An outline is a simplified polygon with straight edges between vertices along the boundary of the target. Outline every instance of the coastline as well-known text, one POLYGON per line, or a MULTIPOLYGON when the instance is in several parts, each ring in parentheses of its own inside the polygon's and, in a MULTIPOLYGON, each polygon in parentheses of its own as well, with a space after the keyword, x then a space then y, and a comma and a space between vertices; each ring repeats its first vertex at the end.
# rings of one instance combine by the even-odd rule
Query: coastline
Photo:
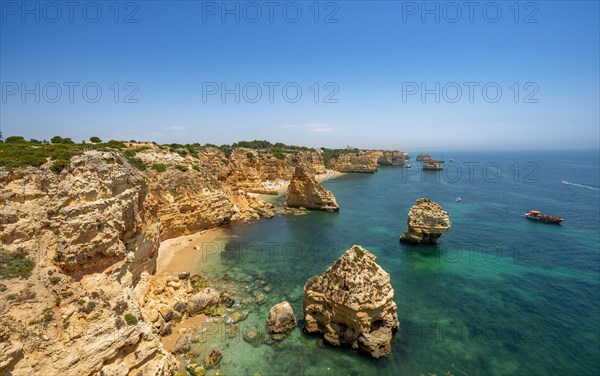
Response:
POLYGON ((215 243, 219 247, 228 241, 230 237, 227 230, 224 226, 218 226, 191 234, 165 240, 161 242, 158 253, 156 272, 155 275, 159 275, 183 272, 198 273, 197 266, 202 260, 202 253, 198 248, 201 244, 210 243, 215 243))
MULTIPOLYGON (((168 239, 161 242, 158 253, 156 271, 155 275, 184 272, 196 273, 199 271, 197 266, 202 260, 202 253, 198 248, 194 248, 206 243, 215 243, 218 249, 223 249, 220 247, 229 241, 231 237, 224 225, 203 230, 190 234, 168 239)), ((290 181, 282 181, 286 184, 280 184, 277 188, 277 194, 273 195, 263 194, 250 194, 266 202, 274 202, 286 193, 290 181)), ((323 174, 317 174, 315 177, 320 183, 346 174, 332 170, 328 170, 323 174)))
MULTIPOLYGON (((277 193, 275 194, 249 193, 252 195, 261 199, 266 202, 274 203, 279 198, 285 194, 289 185, 290 181, 284 180, 286 181, 272 182, 267 182, 268 184, 272 184, 273 190, 277 193)), ((328 170, 323 174, 316 174, 315 178, 320 184, 326 181, 347 174, 333 170, 328 170)))

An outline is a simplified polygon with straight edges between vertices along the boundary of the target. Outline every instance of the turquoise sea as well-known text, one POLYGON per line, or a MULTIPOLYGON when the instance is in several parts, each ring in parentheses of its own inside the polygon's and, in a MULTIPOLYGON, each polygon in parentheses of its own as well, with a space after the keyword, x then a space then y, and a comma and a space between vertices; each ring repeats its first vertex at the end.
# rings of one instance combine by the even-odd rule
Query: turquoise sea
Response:
POLYGON ((219 370, 228 375, 412 375, 451 372, 455 375, 600 375, 600 171, 598 151, 537 151, 533 152, 448 152, 432 154, 447 161, 445 172, 423 173, 412 159, 413 170, 386 166, 374 174, 348 174, 326 181, 324 185, 334 193, 341 208, 339 213, 312 212, 301 216, 282 216, 252 224, 234 224, 226 227, 231 237, 220 256, 209 251, 198 267, 216 277, 227 273, 238 283, 238 292, 249 296, 264 293, 266 301, 249 309, 249 319, 238 323, 240 335, 230 339, 215 328, 207 328, 209 346, 203 343, 200 349, 221 348, 224 355, 219 370), (309 278, 324 271, 341 253, 354 244, 360 244, 376 255, 379 263, 391 276, 401 327, 393 339, 392 352, 387 358, 373 360, 348 350, 325 346, 318 337, 302 334, 302 289, 309 278), (435 246, 416 247, 398 243, 398 237, 405 231, 408 211, 418 197, 429 197, 443 206, 451 215, 452 227, 435 246), (270 306, 285 299, 291 302, 299 322, 298 327, 284 341, 252 346, 241 338, 242 332, 255 328, 263 333, 270 306), (535 223, 524 218, 522 214, 531 209, 567 218, 561 225, 535 223), (561 184, 564 178, 573 184, 561 184))

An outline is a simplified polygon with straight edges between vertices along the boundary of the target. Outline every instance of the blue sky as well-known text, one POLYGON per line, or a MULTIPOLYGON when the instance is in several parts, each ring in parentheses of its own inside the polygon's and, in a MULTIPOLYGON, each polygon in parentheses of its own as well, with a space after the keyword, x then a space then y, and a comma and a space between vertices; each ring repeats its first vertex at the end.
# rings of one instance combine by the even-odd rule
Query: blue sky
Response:
POLYGON ((2 83, 0 119, 4 136, 15 135, 44 139, 60 134, 78 140, 96 135, 104 139, 131 139, 170 142, 231 143, 239 140, 260 139, 312 146, 446 150, 459 149, 599 148, 599 79, 600 11, 597 1, 548 1, 526 2, 478 2, 471 11, 461 2, 424 2, 374 1, 306 2, 275 2, 271 21, 267 2, 140 1, 136 2, 77 2, 71 12, 62 2, 28 2, 24 10, 22 3, 2 0, 0 11, 0 76, 2 83), (222 98, 222 88, 231 91, 222 98))

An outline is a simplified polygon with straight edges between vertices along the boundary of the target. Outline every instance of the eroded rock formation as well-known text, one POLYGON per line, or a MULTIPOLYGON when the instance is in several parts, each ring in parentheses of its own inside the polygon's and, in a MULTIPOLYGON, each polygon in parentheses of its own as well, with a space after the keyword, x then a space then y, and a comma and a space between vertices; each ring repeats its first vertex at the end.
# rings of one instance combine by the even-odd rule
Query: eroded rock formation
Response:
POLYGON ((392 335, 399 327, 396 304, 393 300, 394 291, 390 283, 390 276, 375 262, 376 257, 362 247, 356 245, 349 249, 322 274, 311 279, 304 287, 304 330, 309 333, 322 334, 325 341, 333 346, 349 346, 356 350, 376 358, 386 355, 390 352, 392 335))
POLYGON ((416 205, 412 206, 409 212, 407 221, 408 225, 408 231, 400 236, 400 241, 415 244, 435 244, 440 236, 449 230, 451 226, 451 222, 448 213, 442 209, 442 207, 428 198, 421 198, 416 200, 416 205))
POLYGON ((338 211, 339 207, 333 194, 322 186, 314 177, 306 166, 301 165, 296 167, 294 176, 287 189, 285 205, 288 207, 312 209, 328 211, 338 211))

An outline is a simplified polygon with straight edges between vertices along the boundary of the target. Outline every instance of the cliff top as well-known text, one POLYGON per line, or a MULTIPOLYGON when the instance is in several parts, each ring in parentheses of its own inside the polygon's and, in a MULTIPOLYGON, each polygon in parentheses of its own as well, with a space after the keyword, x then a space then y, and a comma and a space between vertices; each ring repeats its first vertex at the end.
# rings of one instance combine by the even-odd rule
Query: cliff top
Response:
POLYGON ((311 279, 305 286, 305 290, 311 290, 325 295, 327 299, 347 306, 355 310, 378 307, 384 304, 392 297, 394 292, 390 283, 390 276, 376 262, 376 256, 359 245, 355 245, 349 249, 320 275, 311 279))

